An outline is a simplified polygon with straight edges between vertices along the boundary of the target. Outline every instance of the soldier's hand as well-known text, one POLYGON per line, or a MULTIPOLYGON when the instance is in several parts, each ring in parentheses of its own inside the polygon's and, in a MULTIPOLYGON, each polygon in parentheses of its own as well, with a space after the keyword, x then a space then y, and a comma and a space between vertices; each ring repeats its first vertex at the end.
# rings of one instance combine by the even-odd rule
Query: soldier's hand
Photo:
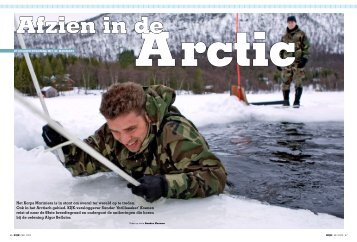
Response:
POLYGON ((276 67, 278 71, 282 71, 282 68, 280 66, 276 66, 276 67))
POLYGON ((151 202, 155 201, 161 197, 165 197, 167 194, 167 183, 164 176, 160 175, 156 176, 152 175, 153 176, 145 176, 143 177, 138 180, 141 184, 139 186, 131 185, 133 184, 128 184, 128 188, 131 188, 133 194, 143 197, 146 201, 151 202))
POLYGON ((300 61, 300 62, 297 67, 300 68, 304 68, 304 67, 308 61, 308 59, 303 57, 302 57, 300 61))
POLYGON ((53 147, 67 141, 67 139, 61 135, 56 131, 49 126, 50 125, 46 125, 41 129, 43 130, 42 135, 43 138, 48 147, 53 147))

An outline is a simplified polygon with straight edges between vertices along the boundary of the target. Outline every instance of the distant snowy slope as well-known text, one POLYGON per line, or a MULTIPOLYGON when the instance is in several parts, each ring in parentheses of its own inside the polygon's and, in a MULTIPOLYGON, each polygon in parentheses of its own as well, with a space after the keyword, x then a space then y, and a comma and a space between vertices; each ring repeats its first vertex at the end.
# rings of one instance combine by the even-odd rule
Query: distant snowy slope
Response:
MULTIPOLYGON (((72 48, 76 50, 76 55, 87 57, 95 57, 105 60, 117 60, 117 54, 126 49, 133 50, 137 56, 140 52, 143 42, 141 35, 134 31, 134 26, 136 22, 141 21, 141 16, 147 16, 150 24, 155 21, 160 21, 164 27, 164 31, 168 31, 170 35, 168 42, 171 51, 180 52, 182 48, 180 43, 187 42, 203 42, 207 45, 217 42, 235 42, 235 14, 217 13, 179 13, 175 14, 157 13, 140 14, 134 13, 128 13, 116 14, 112 13, 99 15, 87 21, 93 21, 96 27, 96 34, 25 34, 24 38, 28 48, 38 48, 42 49, 51 48, 72 48), (103 17, 108 16, 111 21, 122 21, 126 23, 127 34, 103 34, 103 17)), ((311 52, 340 53, 344 53, 344 19, 343 14, 333 13, 295 13, 298 24, 308 35, 312 47, 311 52)), ((239 15, 240 20, 239 31, 247 33, 249 42, 253 42, 253 31, 262 31, 266 32, 267 51, 274 44, 280 41, 282 35, 285 31, 286 27, 286 17, 291 14, 286 13, 244 13, 239 15)), ((15 48, 19 47, 17 38, 15 38, 15 48)))

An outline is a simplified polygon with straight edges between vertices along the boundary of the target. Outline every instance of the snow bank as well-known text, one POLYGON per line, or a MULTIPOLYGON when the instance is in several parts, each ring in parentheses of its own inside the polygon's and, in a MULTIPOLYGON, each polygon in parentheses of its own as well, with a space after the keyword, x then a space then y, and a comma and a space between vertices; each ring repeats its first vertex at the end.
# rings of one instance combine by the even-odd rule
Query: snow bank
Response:
POLYGON ((68 220, 15 220, 15 228, 151 228, 274 228, 291 228, 295 229, 310 228, 321 229, 325 228, 334 229, 343 228, 343 219, 324 214, 316 215, 306 210, 296 210, 274 206, 239 197, 233 197, 227 194, 202 199, 180 200, 162 198, 151 205, 138 197, 134 196, 126 186, 126 182, 113 173, 102 173, 88 177, 74 178, 63 167, 52 153, 44 153, 43 146, 29 151, 15 147, 15 201, 121 201, 133 201, 138 206, 153 206, 155 215, 77 215, 68 220), (156 222, 164 224, 140 224, 144 222, 156 222))
MULTIPOLYGON (((236 122, 262 121, 317 122, 344 121, 344 92, 329 92, 325 93, 319 92, 307 91, 303 93, 301 109, 287 108, 283 108, 280 106, 247 106, 240 102, 234 97, 227 94, 191 95, 178 95, 175 104, 186 117, 190 119, 199 127, 212 124, 236 122)), ((99 107, 101 98, 100 93, 95 93, 98 95, 76 95, 73 92, 71 95, 54 98, 46 99, 46 103, 50 112, 51 117, 59 122, 70 131, 81 138, 84 138, 90 135, 101 125, 105 122, 99 111, 99 107)), ((41 134, 41 128, 44 124, 44 122, 36 118, 24 108, 15 102, 15 146, 22 147, 28 149, 43 145, 41 134)), ((271 94, 247 94, 249 102, 269 101, 282 100, 281 92, 271 94)), ((38 98, 27 98, 40 109, 41 107, 38 98)), ((294 93, 291 93, 291 100, 293 99, 294 93)))
MULTIPOLYGON (((301 103, 302 107, 300 109, 288 108, 284 108, 280 105, 268 106, 256 106, 252 105, 248 106, 238 101, 236 97, 225 94, 196 95, 186 96, 178 96, 176 104, 183 113, 199 126, 203 126, 208 124, 221 123, 228 123, 236 121, 248 122, 253 120, 258 121, 279 121, 302 122, 319 122, 340 121, 344 120, 344 92, 325 92, 327 93, 308 91, 303 93, 301 103)), ((272 93, 270 94, 247 94, 248 102, 277 101, 282 100, 282 93, 272 93)), ((294 93, 291 93, 290 98, 291 105, 293 101, 294 93)))

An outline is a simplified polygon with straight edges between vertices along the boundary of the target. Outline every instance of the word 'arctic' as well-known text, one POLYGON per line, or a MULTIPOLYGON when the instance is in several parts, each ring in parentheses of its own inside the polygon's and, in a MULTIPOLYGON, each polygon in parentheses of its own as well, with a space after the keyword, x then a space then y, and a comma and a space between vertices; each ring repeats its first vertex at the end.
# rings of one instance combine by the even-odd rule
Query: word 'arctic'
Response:
MULTIPOLYGON (((219 58, 217 55, 220 50, 226 53, 233 52, 234 48, 237 53, 237 63, 241 66, 250 66, 250 61, 247 57, 247 52, 250 48, 251 44, 247 42, 247 33, 237 33, 237 39, 236 43, 228 43, 216 42, 207 47, 205 43, 201 42, 196 43, 182 43, 182 50, 184 50, 184 57, 182 60, 182 66, 197 66, 197 60, 194 56, 195 52, 201 54, 206 52, 209 62, 213 65, 219 67, 227 66, 232 61, 233 57, 227 57, 219 58)), ((158 66, 175 66, 175 61, 172 57, 167 41, 169 37, 169 32, 163 32, 159 33, 142 33, 142 38, 144 41, 140 54, 136 62, 136 66, 152 66, 152 59, 150 59, 150 55, 159 55, 158 62, 158 66)), ((270 52, 270 58, 273 63, 278 66, 287 66, 293 63, 296 57, 281 58, 280 53, 281 51, 294 52, 295 48, 295 43, 290 43, 278 42, 271 47, 270 52)), ((255 50, 256 56, 253 60, 253 66, 268 66, 268 60, 265 56, 266 50, 266 43, 263 42, 259 43, 253 43, 253 50, 255 50)), ((254 32, 254 40, 265 40, 265 32, 254 32)))

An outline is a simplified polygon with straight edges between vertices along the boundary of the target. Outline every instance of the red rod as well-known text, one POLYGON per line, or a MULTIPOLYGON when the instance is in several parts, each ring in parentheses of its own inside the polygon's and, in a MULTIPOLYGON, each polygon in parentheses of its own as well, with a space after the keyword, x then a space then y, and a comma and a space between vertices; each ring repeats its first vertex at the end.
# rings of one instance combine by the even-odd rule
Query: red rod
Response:
MULTIPOLYGON (((240 70, 240 68, 237 62, 236 66, 237 72, 237 76, 238 88, 242 87, 241 86, 240 70)), ((237 12, 236 15, 236 43, 237 41, 237 36, 239 25, 239 16, 237 12)))

